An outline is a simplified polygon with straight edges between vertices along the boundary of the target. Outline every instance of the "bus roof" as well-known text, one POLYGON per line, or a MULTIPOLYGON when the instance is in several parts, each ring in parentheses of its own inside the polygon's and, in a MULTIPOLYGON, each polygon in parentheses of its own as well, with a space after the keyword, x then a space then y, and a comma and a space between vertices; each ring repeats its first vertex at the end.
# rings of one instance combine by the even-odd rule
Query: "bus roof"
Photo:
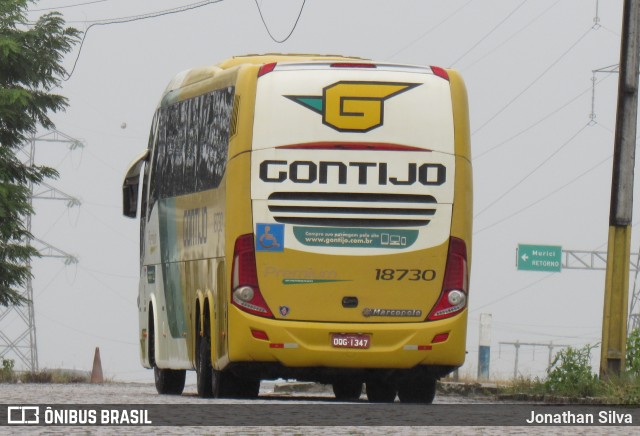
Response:
POLYGON ((345 61, 372 62, 364 58, 352 57, 348 57, 337 55, 290 54, 251 54, 242 56, 235 56, 215 65, 202 66, 196 67, 181 71, 174 76, 167 86, 163 95, 166 95, 172 91, 201 81, 212 77, 224 71, 239 67, 245 65, 262 65, 272 63, 285 62, 294 63, 339 61, 343 62, 345 61))
POLYGON ((180 89, 200 83, 235 69, 251 66, 256 67, 272 64, 277 70, 318 69, 346 66, 357 68, 372 66, 379 69, 420 72, 429 71, 448 80, 447 74, 444 69, 436 67, 378 62, 364 58, 352 56, 308 54, 284 54, 270 53, 268 54, 252 54, 232 57, 217 64, 192 68, 180 72, 173 77, 166 87, 159 105, 163 106, 180 99, 176 92, 180 89))
POLYGON ((239 65, 248 64, 252 64, 259 65, 277 62, 286 62, 339 61, 368 61, 365 58, 336 55, 299 54, 280 54, 273 53, 269 54, 252 54, 240 56, 235 56, 216 65, 222 69, 227 69, 235 67, 239 65))

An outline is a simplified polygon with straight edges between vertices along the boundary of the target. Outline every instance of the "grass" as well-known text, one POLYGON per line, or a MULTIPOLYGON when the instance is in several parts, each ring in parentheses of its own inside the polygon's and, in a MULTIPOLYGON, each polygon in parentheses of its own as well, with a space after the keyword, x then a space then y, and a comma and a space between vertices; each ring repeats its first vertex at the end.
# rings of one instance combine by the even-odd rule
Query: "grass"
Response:
POLYGON ((34 371, 18 372, 14 370, 14 364, 13 360, 3 359, 0 371, 0 383, 57 383, 61 384, 86 383, 90 383, 90 373, 85 371, 54 369, 46 369, 38 371, 34 371))
POLYGON ((498 389, 498 397, 502 399, 532 401, 537 401, 571 403, 601 403, 621 405, 640 405, 640 379, 628 374, 624 375, 606 380, 598 380, 589 388, 588 392, 581 392, 572 387, 568 389, 550 389, 547 381, 537 378, 521 378, 503 383, 498 389))
POLYGON ((90 383, 90 373, 84 371, 68 370, 53 370, 45 369, 45 370, 34 372, 25 372, 20 374, 20 381, 24 383, 57 383, 62 384, 85 383, 90 383))

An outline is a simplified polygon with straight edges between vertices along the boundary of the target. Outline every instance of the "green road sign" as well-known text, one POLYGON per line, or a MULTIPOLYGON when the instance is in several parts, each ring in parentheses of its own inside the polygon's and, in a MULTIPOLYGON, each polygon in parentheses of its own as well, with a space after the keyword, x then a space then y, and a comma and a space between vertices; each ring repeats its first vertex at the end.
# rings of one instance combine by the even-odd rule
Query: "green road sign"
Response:
POLYGON ((517 270, 534 271, 560 272, 562 268, 562 246, 532 245, 519 244, 517 254, 517 270))

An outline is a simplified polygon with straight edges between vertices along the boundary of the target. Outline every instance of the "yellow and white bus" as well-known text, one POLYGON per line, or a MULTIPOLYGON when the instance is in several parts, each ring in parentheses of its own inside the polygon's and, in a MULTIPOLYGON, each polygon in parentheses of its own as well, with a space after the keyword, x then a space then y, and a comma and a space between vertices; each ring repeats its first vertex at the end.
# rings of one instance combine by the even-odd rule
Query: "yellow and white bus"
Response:
POLYGON ((369 402, 427 402, 434 399, 436 380, 464 364, 471 243, 472 181, 467 97, 464 84, 457 72, 440 68, 389 64, 348 57, 301 55, 238 56, 214 66, 184 71, 169 83, 154 116, 148 147, 130 166, 123 184, 123 215, 141 218, 140 282, 138 295, 140 355, 143 366, 154 369, 157 391, 162 394, 181 394, 187 370, 196 370, 198 392, 201 397, 256 397, 261 380, 283 378, 332 384, 337 399, 359 399, 365 385, 369 402))

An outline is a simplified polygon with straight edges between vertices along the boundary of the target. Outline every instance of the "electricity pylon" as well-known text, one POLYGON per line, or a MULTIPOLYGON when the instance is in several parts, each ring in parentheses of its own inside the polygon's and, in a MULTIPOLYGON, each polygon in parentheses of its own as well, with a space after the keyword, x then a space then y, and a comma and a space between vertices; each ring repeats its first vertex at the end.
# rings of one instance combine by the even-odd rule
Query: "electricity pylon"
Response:
MULTIPOLYGON (((28 370, 33 372, 38 370, 38 357, 32 280, 30 276, 21 295, 29 301, 23 306, 12 306, 0 309, 0 358, 4 358, 10 354, 18 358, 28 370), (3 323, 7 325, 12 324, 12 328, 6 328, 3 323), (17 317, 9 317, 13 313, 17 317), (17 320, 18 326, 14 325, 17 320)), ((19 151, 26 156, 25 163, 29 166, 33 166, 35 162, 35 148, 37 142, 49 142, 66 143, 71 150, 85 146, 82 142, 59 131, 53 130, 41 136, 32 136, 30 141, 19 151)), ((37 192, 34 191, 34 185, 30 183, 31 195, 29 201, 31 206, 33 199, 50 199, 67 201, 67 208, 81 205, 79 200, 45 183, 38 185, 41 189, 37 192)), ((63 258, 66 265, 77 263, 77 258, 35 237, 26 239, 25 245, 30 245, 37 249, 42 257, 63 258)), ((30 235, 32 229, 31 214, 26 216, 26 228, 30 235)), ((31 270, 31 264, 29 260, 27 265, 31 270)))

